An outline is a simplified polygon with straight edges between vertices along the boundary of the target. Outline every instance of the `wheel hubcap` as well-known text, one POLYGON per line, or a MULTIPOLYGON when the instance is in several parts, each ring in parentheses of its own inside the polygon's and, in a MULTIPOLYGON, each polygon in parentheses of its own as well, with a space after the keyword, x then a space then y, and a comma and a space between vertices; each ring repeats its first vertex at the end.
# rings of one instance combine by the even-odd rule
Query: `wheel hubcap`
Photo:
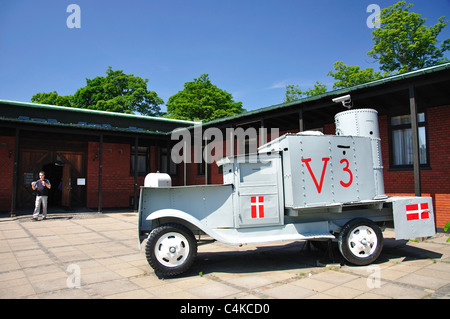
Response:
POLYGON ((351 232, 348 238, 348 245, 351 252, 356 256, 360 258, 365 258, 369 257, 373 254, 377 247, 378 242, 377 241, 377 237, 374 231, 371 227, 365 226, 358 226, 351 232))
POLYGON ((167 267, 175 267, 183 264, 187 258, 189 254, 189 244, 186 238, 182 234, 174 232, 169 232, 160 237, 155 246, 155 255, 158 261, 163 265, 167 267))

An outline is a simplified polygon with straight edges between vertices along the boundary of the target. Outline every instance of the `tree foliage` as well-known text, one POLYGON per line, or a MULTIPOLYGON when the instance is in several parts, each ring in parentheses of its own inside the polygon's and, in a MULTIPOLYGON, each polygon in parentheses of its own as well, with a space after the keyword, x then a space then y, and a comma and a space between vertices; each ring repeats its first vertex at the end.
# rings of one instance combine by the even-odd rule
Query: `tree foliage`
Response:
POLYGON ((426 19, 422 18, 420 14, 408 11, 414 4, 406 5, 406 1, 401 1, 391 6, 381 10, 381 27, 376 29, 372 33, 375 44, 372 49, 368 54, 380 63, 380 69, 384 71, 392 72, 396 71, 400 73, 431 66, 443 61, 443 56, 444 52, 450 49, 450 39, 443 41, 439 48, 437 36, 448 23, 444 17, 439 18, 437 24, 429 27, 425 26, 426 19))
POLYGON ((208 121, 224 117, 242 113, 246 111, 242 106, 242 102, 235 102, 231 94, 225 91, 220 89, 211 82, 208 74, 202 74, 199 78, 184 84, 184 89, 169 98, 166 104, 167 108, 167 117, 175 119, 208 121))
MULTIPOLYGON (((438 36, 448 23, 444 17, 439 18, 437 23, 429 27, 425 26, 426 19, 422 18, 421 15, 410 11, 413 4, 406 5, 406 1, 400 1, 389 7, 382 9, 380 15, 380 26, 372 32, 374 44, 372 48, 367 54, 376 60, 379 64, 381 72, 376 71, 372 68, 362 69, 358 66, 349 66, 340 61, 334 62, 334 70, 329 71, 326 75, 335 78, 333 89, 344 88, 376 80, 392 74, 406 72, 421 68, 428 67, 449 60, 444 57, 444 53, 450 49, 450 38, 439 43, 438 36)), ((297 85, 287 85, 286 90, 286 101, 300 99, 306 92, 299 91, 297 85)))
POLYGON ((360 69, 360 66, 348 66, 343 63, 343 61, 338 61, 334 63, 334 72, 330 71, 326 74, 333 77, 336 80, 333 85, 333 89, 343 88, 365 83, 371 81, 379 79, 387 75, 380 72, 375 72, 373 68, 360 69))
POLYGON ((313 88, 305 91, 303 91, 299 89, 299 85, 287 85, 286 87, 286 91, 285 95, 286 97, 285 102, 289 102, 301 99, 302 98, 321 94, 326 92, 327 88, 325 84, 316 81, 313 88))
POLYGON ((32 102, 46 104, 66 106, 123 113, 137 113, 145 115, 157 116, 161 115, 160 105, 164 101, 153 91, 149 91, 147 88, 148 79, 143 79, 137 76, 125 74, 122 70, 115 71, 110 67, 106 71, 107 77, 98 76, 93 79, 86 79, 86 86, 78 89, 74 95, 63 96, 59 96, 56 91, 49 93, 37 93, 31 98, 32 102))
POLYGON ((37 93, 32 96, 31 101, 35 103, 44 104, 63 106, 72 107, 73 105, 73 97, 72 95, 62 96, 60 95, 55 91, 52 92, 44 93, 37 93))

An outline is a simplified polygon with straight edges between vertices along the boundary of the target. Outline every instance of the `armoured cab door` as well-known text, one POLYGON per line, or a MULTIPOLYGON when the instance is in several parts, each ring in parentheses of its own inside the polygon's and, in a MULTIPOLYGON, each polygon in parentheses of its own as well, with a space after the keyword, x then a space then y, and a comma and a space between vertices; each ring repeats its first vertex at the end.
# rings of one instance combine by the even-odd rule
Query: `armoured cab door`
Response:
POLYGON ((235 215, 235 223, 237 227, 246 227, 269 226, 282 225, 284 221, 284 206, 282 192, 282 175, 281 158, 279 154, 261 154, 259 155, 254 155, 238 157, 236 165, 237 171, 238 201, 238 208, 235 215))

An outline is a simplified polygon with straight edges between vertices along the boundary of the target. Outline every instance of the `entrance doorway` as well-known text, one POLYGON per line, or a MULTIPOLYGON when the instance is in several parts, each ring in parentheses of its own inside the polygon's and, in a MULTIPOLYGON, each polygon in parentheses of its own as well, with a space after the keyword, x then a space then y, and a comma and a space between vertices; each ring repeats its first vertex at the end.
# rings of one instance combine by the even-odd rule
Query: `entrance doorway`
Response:
POLYGON ((61 206, 62 191, 61 186, 62 174, 63 164, 56 162, 54 164, 50 163, 42 167, 45 172, 46 176, 45 178, 49 180, 52 186, 49 191, 48 204, 50 206, 61 206))
POLYGON ((85 152, 44 150, 21 149, 19 161, 19 176, 24 176, 18 180, 18 208, 30 208, 34 206, 34 196, 31 187, 31 182, 38 179, 38 172, 42 170, 46 172, 46 177, 50 182, 52 186, 49 192, 49 196, 48 200, 49 208, 56 207, 67 209, 86 206, 86 188, 85 183, 76 183, 80 180, 85 180, 86 176, 86 156, 85 152))

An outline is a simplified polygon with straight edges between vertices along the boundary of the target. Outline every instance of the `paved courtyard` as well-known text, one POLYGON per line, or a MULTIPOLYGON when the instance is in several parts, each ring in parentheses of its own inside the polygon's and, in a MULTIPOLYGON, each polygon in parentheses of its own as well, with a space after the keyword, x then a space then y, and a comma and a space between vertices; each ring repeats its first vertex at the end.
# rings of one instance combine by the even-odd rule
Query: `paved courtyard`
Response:
POLYGON ((324 253, 311 247, 304 242, 292 242, 236 247, 206 240, 202 241, 196 261, 190 270, 182 276, 170 279, 159 279, 145 260, 144 249, 139 250, 137 236, 137 213, 122 211, 102 213, 50 213, 47 220, 35 222, 31 221, 31 216, 19 216, 15 218, 4 216, 0 218, 0 299, 31 298, 107 298, 196 299, 290 299, 395 299, 450 298, 450 243, 445 243, 449 235, 440 233, 425 241, 396 241, 392 229, 386 229, 384 249, 377 263, 369 266, 361 267, 342 265, 338 262, 326 262, 324 253))

